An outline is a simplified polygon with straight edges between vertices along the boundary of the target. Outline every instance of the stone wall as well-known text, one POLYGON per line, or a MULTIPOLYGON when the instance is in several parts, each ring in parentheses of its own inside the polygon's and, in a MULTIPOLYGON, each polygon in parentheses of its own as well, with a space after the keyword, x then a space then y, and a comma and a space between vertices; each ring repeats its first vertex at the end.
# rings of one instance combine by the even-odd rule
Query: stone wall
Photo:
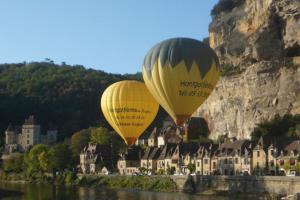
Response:
POLYGON ((300 191, 300 177, 269 176, 212 176, 170 176, 175 181, 177 185, 179 190, 185 192, 197 193, 201 193, 205 194, 207 191, 222 192, 232 194, 236 194, 240 193, 245 194, 263 194, 288 195, 292 195, 300 191))

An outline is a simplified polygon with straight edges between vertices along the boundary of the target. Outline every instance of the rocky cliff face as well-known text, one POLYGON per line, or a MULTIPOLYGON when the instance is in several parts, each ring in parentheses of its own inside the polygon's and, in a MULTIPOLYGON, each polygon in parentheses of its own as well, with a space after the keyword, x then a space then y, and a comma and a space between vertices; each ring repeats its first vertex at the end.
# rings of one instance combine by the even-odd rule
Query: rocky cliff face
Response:
POLYGON ((229 10, 220 11, 214 15, 209 28, 209 38, 210 46, 215 49, 219 57, 224 74, 213 93, 194 115, 206 118, 211 134, 211 138, 216 138, 220 135, 226 134, 240 138, 250 138, 250 134, 257 123, 273 118, 277 114, 283 115, 287 113, 296 114, 300 114, 300 0, 231 0, 239 3, 233 8, 229 10))

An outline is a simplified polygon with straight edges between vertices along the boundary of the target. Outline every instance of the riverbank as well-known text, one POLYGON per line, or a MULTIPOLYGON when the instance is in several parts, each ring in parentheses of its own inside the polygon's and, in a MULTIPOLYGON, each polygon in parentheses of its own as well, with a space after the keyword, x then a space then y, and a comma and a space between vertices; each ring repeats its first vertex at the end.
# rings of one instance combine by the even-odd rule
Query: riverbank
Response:
POLYGON ((237 196, 253 196, 254 198, 263 197, 270 199, 276 199, 276 198, 295 194, 300 191, 300 177, 278 177, 274 176, 270 177, 244 176, 168 176, 164 175, 160 176, 128 176, 114 175, 102 176, 75 174, 70 172, 66 172, 55 177, 45 175, 28 178, 21 174, 7 174, 4 176, 0 176, 0 180, 11 181, 34 183, 38 183, 69 186, 82 186, 90 188, 130 189, 131 190, 149 191, 158 192, 181 192, 193 194, 208 195, 237 196), (14 179, 19 177, 19 180, 14 179))

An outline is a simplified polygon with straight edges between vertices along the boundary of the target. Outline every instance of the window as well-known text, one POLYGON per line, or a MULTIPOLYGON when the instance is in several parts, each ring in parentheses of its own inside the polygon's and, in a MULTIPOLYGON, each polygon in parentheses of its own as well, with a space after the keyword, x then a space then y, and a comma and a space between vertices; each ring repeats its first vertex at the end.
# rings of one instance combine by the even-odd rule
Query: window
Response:
POLYGON ((271 150, 271 155, 274 155, 274 150, 271 150))
POLYGON ((235 164, 238 164, 238 158, 235 158, 235 164))
POLYGON ((224 163, 225 164, 227 164, 227 158, 225 158, 224 163))
POLYGON ((208 159, 204 159, 204 164, 208 164, 208 159))
POLYGON ((200 167, 200 162, 197 162, 197 167, 200 167))
POLYGON ((257 157, 260 157, 260 153, 261 152, 257 151, 257 157))
POLYGON ((217 168, 216 167, 216 162, 213 162, 213 169, 217 168))
POLYGON ((27 144, 29 144, 29 140, 27 140, 27 144))
POLYGON ((290 159, 290 165, 294 166, 296 164, 295 159, 290 159))
POLYGON ((259 167, 259 162, 257 162, 257 167, 259 167))
POLYGON ((229 164, 232 164, 232 158, 229 158, 229 164))

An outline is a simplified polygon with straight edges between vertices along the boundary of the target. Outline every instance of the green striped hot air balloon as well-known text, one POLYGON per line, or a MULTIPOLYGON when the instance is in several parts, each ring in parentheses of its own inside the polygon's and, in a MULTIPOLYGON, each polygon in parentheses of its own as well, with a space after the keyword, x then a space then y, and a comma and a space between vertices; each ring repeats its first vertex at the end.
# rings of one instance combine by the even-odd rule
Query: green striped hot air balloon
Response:
POLYGON ((173 38, 161 42, 151 48, 145 57, 142 68, 143 76, 145 83, 150 92, 158 102, 169 114, 173 118, 177 125, 182 125, 186 119, 188 119, 207 98, 213 90, 219 80, 220 72, 219 64, 217 56, 213 50, 207 45, 197 40, 188 38, 173 38))

